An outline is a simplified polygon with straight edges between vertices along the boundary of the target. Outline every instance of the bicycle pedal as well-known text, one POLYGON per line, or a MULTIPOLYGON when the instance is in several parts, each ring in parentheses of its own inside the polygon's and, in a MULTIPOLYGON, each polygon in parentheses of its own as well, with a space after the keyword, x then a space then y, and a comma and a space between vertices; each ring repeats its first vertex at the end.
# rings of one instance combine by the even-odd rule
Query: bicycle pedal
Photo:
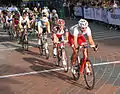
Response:
POLYGON ((89 76, 93 74, 90 72, 86 72, 86 74, 89 76))

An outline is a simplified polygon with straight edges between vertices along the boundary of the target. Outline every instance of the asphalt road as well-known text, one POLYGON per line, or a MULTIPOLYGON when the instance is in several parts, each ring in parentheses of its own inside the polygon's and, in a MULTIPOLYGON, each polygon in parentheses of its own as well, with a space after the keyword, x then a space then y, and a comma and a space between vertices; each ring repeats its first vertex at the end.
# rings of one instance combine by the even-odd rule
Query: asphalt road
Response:
MULTIPOLYGON (((97 53, 93 52, 92 49, 89 49, 89 58, 90 58, 94 65, 96 79, 96 83, 94 89, 92 90, 88 90, 84 81, 83 74, 78 81, 74 81, 70 69, 68 73, 64 73, 64 72, 60 67, 56 67, 55 64, 55 60, 52 56, 52 44, 49 40, 51 56, 47 61, 44 56, 40 56, 38 48, 36 48, 36 45, 37 41, 33 39, 30 43, 30 46, 29 51, 24 51, 22 50, 20 45, 17 44, 17 42, 9 41, 9 39, 7 33, 2 30, 4 29, 0 29, 0 84, 0 94, 120 94, 120 41, 119 43, 120 37, 120 31, 108 30, 105 26, 100 24, 96 24, 95 22, 90 22, 90 26, 93 32, 93 39, 94 37, 96 43, 99 44, 99 49, 97 53)), ((75 20, 67 20, 65 24, 69 27, 78 22, 75 20)), ((67 45, 66 47, 69 57, 69 59, 72 53, 71 48, 67 45)))

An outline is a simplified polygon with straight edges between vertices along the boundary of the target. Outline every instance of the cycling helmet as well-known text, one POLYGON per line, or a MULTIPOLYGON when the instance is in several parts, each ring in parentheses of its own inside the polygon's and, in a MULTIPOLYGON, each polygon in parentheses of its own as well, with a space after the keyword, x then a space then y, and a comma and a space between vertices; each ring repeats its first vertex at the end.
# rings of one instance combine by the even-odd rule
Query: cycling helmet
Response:
POLYGON ((43 9, 42 12, 43 13, 47 13, 49 11, 47 9, 43 9))
POLYGON ((56 13, 57 12, 54 8, 52 11, 52 13, 56 13))
POLYGON ((81 28, 85 28, 88 27, 88 22, 84 19, 80 19, 78 22, 78 26, 81 28))
POLYGON ((57 21, 57 25, 65 25, 65 21, 62 19, 58 19, 57 21))

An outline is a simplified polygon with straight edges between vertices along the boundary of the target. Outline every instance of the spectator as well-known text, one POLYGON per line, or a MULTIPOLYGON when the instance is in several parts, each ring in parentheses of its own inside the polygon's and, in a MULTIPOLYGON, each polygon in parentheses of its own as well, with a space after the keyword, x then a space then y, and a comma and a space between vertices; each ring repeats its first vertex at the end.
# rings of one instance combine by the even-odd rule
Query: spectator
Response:
POLYGON ((74 6, 73 2, 72 3, 71 2, 69 6, 70 10, 70 18, 74 18, 74 6))

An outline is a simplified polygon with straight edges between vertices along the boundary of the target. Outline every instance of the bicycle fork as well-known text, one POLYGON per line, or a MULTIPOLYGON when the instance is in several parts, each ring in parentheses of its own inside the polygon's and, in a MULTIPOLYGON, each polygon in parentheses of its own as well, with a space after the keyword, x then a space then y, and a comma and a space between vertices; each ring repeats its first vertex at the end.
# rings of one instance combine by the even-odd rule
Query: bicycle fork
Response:
POLYGON ((49 43, 45 42, 44 47, 46 51, 47 55, 49 53, 48 48, 48 44, 49 43))

